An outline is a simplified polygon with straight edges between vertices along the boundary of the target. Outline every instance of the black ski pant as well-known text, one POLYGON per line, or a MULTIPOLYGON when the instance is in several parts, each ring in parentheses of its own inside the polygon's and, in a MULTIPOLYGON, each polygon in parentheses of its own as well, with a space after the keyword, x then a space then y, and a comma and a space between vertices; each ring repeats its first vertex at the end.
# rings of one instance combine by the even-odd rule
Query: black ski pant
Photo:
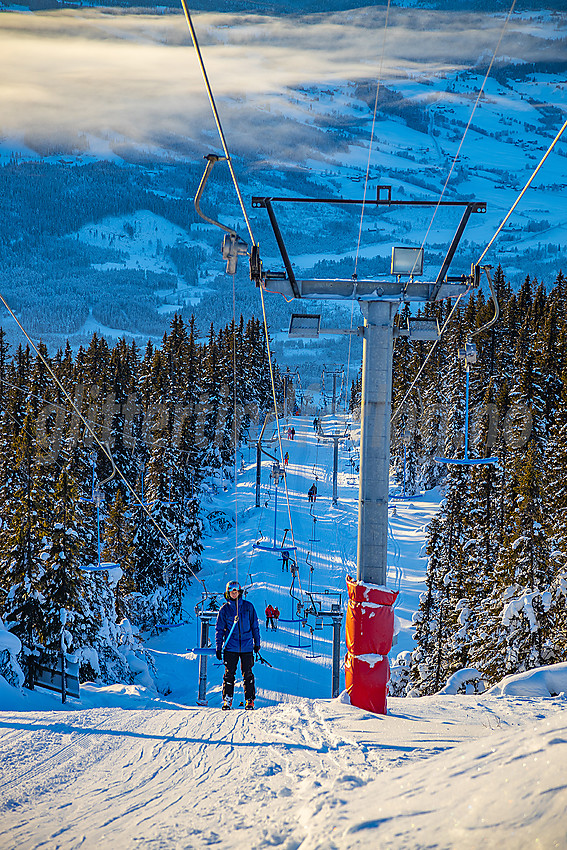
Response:
POLYGON ((255 700, 255 682, 252 670, 254 662, 253 652, 237 652, 225 650, 224 655, 225 670, 223 680, 223 697, 233 697, 235 676, 239 658, 244 683, 244 694, 245 700, 255 700))

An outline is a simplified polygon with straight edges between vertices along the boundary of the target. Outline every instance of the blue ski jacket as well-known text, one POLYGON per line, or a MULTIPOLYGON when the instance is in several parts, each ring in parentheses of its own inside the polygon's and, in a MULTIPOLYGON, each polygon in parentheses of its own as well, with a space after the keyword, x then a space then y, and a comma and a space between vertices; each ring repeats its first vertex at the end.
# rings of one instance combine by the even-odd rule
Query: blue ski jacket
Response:
POLYGON ((257 613, 251 602, 240 598, 236 600, 229 600, 219 610, 216 623, 216 650, 221 650, 234 622, 238 606, 238 620, 224 649, 234 652, 252 652, 255 646, 260 648, 260 633, 257 613))

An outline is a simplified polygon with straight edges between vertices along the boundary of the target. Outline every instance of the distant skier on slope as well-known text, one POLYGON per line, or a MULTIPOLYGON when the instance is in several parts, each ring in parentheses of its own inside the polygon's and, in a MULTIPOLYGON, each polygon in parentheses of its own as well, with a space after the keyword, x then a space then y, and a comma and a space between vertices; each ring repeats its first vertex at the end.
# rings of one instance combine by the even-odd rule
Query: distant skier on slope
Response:
POLYGON ((238 581, 229 581, 226 586, 225 597, 227 601, 219 611, 216 624, 216 655, 219 660, 224 661, 225 669, 223 680, 223 710, 229 710, 232 706, 236 670, 239 659, 244 682, 245 709, 254 710, 255 692, 255 681, 252 669, 254 662, 254 652, 260 652, 260 634, 257 613, 251 602, 242 598, 243 591, 238 581))

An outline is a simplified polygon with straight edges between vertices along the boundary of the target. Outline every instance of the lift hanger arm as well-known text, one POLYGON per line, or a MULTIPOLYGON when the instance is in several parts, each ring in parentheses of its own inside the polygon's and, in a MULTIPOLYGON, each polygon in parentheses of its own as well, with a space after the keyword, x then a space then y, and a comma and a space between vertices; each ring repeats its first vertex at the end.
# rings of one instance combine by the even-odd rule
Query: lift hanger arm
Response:
POLYGON ((220 161, 226 161, 226 157, 215 155, 217 154, 209 154, 204 157, 207 161, 206 168, 198 188, 194 201, 195 210, 200 217, 209 223, 219 228, 232 235, 237 235, 234 230, 211 218, 202 212, 200 208, 200 200, 211 172, 215 164, 220 161))
POLYGON ((226 160, 228 157, 222 157, 215 154, 209 154, 205 156, 207 164, 195 197, 194 202, 195 209, 199 216, 209 223, 225 231, 227 235, 224 237, 222 247, 222 256, 227 262, 226 272, 233 275, 236 273, 238 257, 239 256, 248 254, 248 246, 246 242, 240 238, 234 230, 211 218, 202 212, 200 208, 200 200, 213 167, 217 162, 226 160))
POLYGON ((491 295, 495 310, 495 314, 489 322, 482 326, 471 334, 471 338, 488 329, 498 320, 500 313, 499 304, 495 293, 490 271, 491 266, 482 266, 486 274, 489 284, 491 295))

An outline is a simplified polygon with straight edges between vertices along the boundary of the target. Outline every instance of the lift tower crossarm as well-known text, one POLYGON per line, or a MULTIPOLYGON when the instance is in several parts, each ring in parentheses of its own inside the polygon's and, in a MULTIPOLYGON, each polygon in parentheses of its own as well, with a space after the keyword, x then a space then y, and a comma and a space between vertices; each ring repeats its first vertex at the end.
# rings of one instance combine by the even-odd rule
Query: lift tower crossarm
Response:
POLYGON ((471 213, 482 212, 486 211, 486 203, 469 202, 467 205, 442 265, 434 285, 430 298, 433 301, 437 300, 451 262, 455 253, 471 213))
MULTIPOLYGON (((266 208, 282 258, 287 274, 288 280, 295 298, 300 298, 301 294, 298 287, 287 250, 284 243, 283 239, 271 202, 269 198, 264 198, 265 203, 261 205, 266 208)), ((254 207, 254 198, 253 205, 254 207)))
MULTIPOLYGON (((447 278, 447 273, 471 213, 485 213, 486 201, 391 200, 391 186, 377 186, 377 199, 361 199, 253 196, 252 208, 266 208, 287 274, 266 272, 265 277, 274 290, 295 298, 355 298, 376 296, 382 298, 398 297, 402 293, 405 300, 434 301, 460 294, 459 286, 450 286, 457 283, 465 288, 470 279, 465 275, 455 278, 447 278), (419 283, 409 282, 403 288, 393 282, 368 280, 346 281, 297 280, 284 241, 273 207, 274 202, 289 203, 400 207, 466 207, 435 282, 419 283), (344 284, 350 288, 350 292, 345 291, 344 284), (380 195, 385 189, 386 197, 380 195)), ((478 272, 474 271, 474 285, 478 285, 478 272)))
POLYGON ((268 204, 275 202, 282 203, 312 203, 344 205, 391 206, 408 206, 435 207, 439 206, 460 207, 472 205, 474 207, 481 207, 485 209, 475 209, 476 212, 483 212, 487 209, 485 202, 419 200, 393 200, 380 198, 374 199, 317 198, 301 197, 252 196, 252 208, 267 208, 268 204))

